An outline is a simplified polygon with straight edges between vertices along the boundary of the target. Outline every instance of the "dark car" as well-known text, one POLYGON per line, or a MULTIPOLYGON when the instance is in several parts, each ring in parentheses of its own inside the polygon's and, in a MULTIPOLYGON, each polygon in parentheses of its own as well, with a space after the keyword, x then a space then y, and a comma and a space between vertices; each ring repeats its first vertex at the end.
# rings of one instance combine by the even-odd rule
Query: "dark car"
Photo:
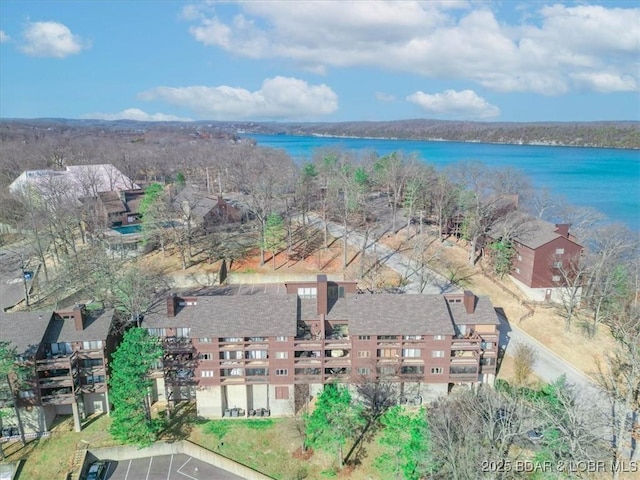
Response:
POLYGON ((533 429, 532 429, 527 432, 527 436, 530 441, 534 443, 538 442, 544 438, 544 435, 541 429, 535 428, 533 429))
POLYGON ((86 480, 102 480, 105 478, 107 471, 107 462, 101 461, 97 461, 91 465, 87 473, 86 480))

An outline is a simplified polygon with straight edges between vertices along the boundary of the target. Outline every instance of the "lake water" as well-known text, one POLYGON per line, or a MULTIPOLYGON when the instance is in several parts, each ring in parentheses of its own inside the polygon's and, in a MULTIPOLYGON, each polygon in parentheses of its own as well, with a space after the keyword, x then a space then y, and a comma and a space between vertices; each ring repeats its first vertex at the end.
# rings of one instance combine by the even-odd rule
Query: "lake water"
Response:
POLYGON ((475 160, 491 167, 516 167, 530 178, 536 188, 548 188, 553 194, 563 196, 569 204, 591 207, 603 213, 613 222, 622 222, 634 231, 640 231, 640 151, 615 149, 514 145, 426 141, 338 138, 306 136, 272 135, 247 135, 257 141, 258 145, 275 148, 284 149, 290 156, 299 161, 311 160, 314 151, 323 148, 337 147, 345 150, 362 151, 376 151, 380 156, 397 151, 416 154, 423 160, 440 168, 456 162, 475 160))

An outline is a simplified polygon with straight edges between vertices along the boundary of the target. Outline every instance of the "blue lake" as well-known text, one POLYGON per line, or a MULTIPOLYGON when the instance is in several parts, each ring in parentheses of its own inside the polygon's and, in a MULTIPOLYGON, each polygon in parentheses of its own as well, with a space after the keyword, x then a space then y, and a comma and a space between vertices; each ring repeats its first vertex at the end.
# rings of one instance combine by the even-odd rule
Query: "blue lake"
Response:
POLYGON ((640 151, 613 149, 469 143, 401 140, 340 138, 305 136, 273 135, 247 135, 257 141, 260 146, 283 149, 293 158, 299 161, 310 160, 316 150, 335 147, 356 152, 373 151, 383 155, 396 151, 415 153, 423 160, 439 168, 461 161, 475 160, 491 167, 516 167, 530 178, 536 188, 547 188, 554 194, 564 197, 569 204, 591 207, 603 213, 613 222, 622 222, 634 231, 640 231, 640 151))

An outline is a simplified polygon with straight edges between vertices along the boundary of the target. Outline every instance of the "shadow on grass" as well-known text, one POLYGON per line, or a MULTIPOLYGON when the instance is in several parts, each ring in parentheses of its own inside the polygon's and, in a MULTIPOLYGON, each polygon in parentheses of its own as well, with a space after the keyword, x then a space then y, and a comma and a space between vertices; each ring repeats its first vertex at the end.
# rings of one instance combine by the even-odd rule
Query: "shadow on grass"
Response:
POLYGON ((165 422, 164 427, 159 436, 163 439, 172 441, 188 439, 191 433, 193 426, 197 419, 196 414, 196 403, 184 401, 177 404, 172 410, 169 419, 166 418, 166 411, 160 413, 165 422))
POLYGON ((82 429, 84 429, 88 427, 98 420, 106 415, 106 413, 97 413, 99 414, 94 414, 86 418, 85 422, 82 425, 82 429))

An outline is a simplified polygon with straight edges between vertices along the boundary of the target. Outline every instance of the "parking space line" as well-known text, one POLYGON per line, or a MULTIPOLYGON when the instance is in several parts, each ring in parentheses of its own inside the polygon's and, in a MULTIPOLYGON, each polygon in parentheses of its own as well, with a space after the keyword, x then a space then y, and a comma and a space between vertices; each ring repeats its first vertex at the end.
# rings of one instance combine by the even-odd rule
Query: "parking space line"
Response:
POLYGON ((171 471, 173 458, 174 455, 172 454, 170 458, 170 463, 167 476, 167 480, 170 480, 171 475, 171 471))
POLYGON ((146 477, 146 480, 150 479, 149 478, 152 462, 154 457, 150 457, 150 460, 146 477))
POLYGON ((185 467, 188 462, 193 458, 191 457, 189 457, 185 462, 176 472, 192 480, 198 480, 198 479, 189 475, 185 473, 180 471, 181 469, 185 467))
POLYGON ((123 480, 128 480, 129 471, 131 466, 132 460, 129 460, 129 464, 125 475, 125 479, 123 480))
POLYGON ((109 471, 111 466, 113 462, 108 462, 107 465, 106 473, 105 474, 105 478, 109 478, 109 471))

